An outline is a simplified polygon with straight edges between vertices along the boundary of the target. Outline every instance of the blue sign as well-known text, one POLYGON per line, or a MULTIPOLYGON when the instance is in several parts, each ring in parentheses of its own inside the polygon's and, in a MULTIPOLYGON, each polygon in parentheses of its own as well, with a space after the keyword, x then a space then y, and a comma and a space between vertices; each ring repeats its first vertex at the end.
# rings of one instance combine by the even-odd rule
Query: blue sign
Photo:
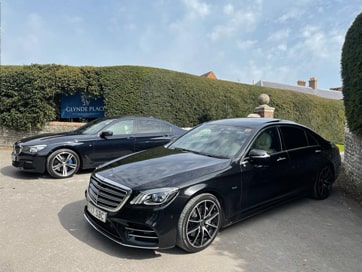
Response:
POLYGON ((103 97, 97 98, 90 98, 83 94, 78 93, 74 95, 66 95, 62 94, 61 99, 61 118, 96 118, 104 116, 104 102, 103 97))

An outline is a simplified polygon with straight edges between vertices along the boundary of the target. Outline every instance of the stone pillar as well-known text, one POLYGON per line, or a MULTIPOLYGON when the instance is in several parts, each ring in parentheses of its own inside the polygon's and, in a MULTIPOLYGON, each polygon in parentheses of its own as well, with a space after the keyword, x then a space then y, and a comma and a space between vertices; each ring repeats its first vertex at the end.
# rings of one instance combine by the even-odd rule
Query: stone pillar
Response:
POLYGON ((255 108, 254 113, 260 115, 260 117, 267 118, 274 118, 274 114, 275 108, 269 106, 270 99, 268 95, 266 94, 261 94, 258 98, 258 100, 259 106, 255 108))

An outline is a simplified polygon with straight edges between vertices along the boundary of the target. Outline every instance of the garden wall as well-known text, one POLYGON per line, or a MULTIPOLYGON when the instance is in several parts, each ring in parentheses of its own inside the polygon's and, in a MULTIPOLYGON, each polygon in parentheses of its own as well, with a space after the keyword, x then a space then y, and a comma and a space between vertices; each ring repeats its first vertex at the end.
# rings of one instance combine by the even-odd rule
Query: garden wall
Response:
POLYGON ((361 166, 362 158, 362 137, 354 134, 350 132, 348 127, 346 125, 345 130, 345 139, 344 160, 342 166, 342 170, 336 182, 336 187, 341 189, 347 194, 351 196, 362 205, 362 164, 361 166))
POLYGON ((43 130, 20 131, 16 131, 11 129, 0 127, 0 146, 12 146, 16 141, 26 137, 28 137, 40 134, 49 133, 54 133, 65 132, 73 130, 83 125, 85 123, 69 122, 47 122, 43 130))

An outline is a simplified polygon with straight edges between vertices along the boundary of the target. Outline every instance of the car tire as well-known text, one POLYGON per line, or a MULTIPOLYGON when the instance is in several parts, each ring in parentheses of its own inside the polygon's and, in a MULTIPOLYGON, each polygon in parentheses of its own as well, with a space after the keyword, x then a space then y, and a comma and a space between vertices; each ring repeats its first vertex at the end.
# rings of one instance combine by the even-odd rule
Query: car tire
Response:
POLYGON ((332 188, 334 180, 334 174, 332 168, 329 166, 325 166, 319 171, 313 186, 313 197, 320 200, 325 199, 330 195, 332 188))
POLYGON ((78 154, 72 150, 68 149, 59 149, 50 154, 50 155, 47 160, 47 171, 52 177, 57 178, 65 178, 73 176, 79 170, 80 164, 80 160, 78 154))
POLYGON ((212 194, 205 193, 193 197, 185 206, 180 216, 178 224, 178 232, 177 245, 187 252, 194 253, 202 250, 209 246, 215 238, 221 226, 222 218, 222 210, 218 199, 212 194))

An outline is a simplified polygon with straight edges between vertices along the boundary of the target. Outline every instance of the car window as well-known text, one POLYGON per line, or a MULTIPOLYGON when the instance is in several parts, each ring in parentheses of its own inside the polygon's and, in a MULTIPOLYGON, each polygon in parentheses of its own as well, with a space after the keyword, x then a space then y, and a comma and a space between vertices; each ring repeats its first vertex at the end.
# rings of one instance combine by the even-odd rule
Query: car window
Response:
POLYGON ((250 136, 252 132, 252 128, 233 126, 222 125, 204 124, 187 133, 169 146, 168 148, 184 150, 206 155, 218 157, 229 158, 233 157, 240 151, 242 146, 250 136))
POLYGON ((137 133, 171 133, 172 131, 172 127, 169 125, 165 123, 155 120, 138 120, 137 133))
POLYGON ((281 146, 280 142, 279 135, 277 128, 273 127, 274 128, 268 128, 264 130, 259 134, 255 140, 252 145, 252 149, 259 149, 264 150, 271 154, 281 151, 281 146))
POLYGON ((309 145, 312 146, 319 145, 318 141, 308 132, 307 133, 307 137, 309 145))
POLYGON ((122 120, 109 126, 106 130, 108 131, 112 131, 113 133, 113 135, 119 135, 130 134, 134 133, 133 130, 133 128, 134 120, 122 120))
POLYGON ((96 134, 114 120, 112 119, 99 119, 92 121, 77 129, 76 132, 79 132, 83 134, 96 134))
POLYGON ((280 128, 282 129, 281 130, 285 146, 287 150, 299 148, 303 147, 308 146, 308 141, 306 135, 305 130, 301 128, 284 126, 280 128))

